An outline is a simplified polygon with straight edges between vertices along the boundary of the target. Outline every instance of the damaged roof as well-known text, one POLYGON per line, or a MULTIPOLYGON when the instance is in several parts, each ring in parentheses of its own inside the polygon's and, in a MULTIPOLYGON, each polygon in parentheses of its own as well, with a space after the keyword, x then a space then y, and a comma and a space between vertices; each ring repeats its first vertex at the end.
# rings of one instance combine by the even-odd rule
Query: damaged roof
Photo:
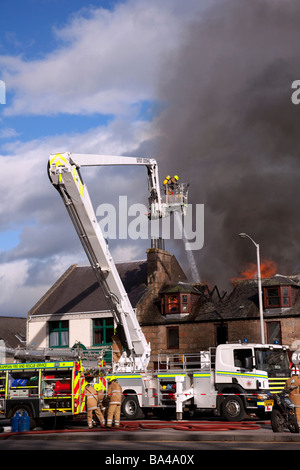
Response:
MULTIPOLYGON (((208 287, 200 289, 198 288, 199 295, 197 300, 194 304, 192 310, 189 315, 185 315, 181 317, 175 317, 171 315, 161 315, 160 309, 158 303, 152 311, 152 316, 149 311, 141 318, 141 324, 160 324, 204 322, 218 322, 234 320, 240 320, 259 319, 259 313, 258 286, 256 279, 243 279, 235 282, 233 289, 228 295, 213 297, 208 287)), ((298 290, 293 307, 281 309, 274 309, 264 310, 264 316, 268 318, 282 316, 300 316, 300 284, 298 276, 283 276, 277 275, 271 278, 262 278, 262 287, 286 285, 284 286, 291 286, 298 290)), ((183 287, 177 285, 162 292, 165 293, 180 292, 183 287)), ((195 292, 194 288, 191 287, 190 292, 195 292)))

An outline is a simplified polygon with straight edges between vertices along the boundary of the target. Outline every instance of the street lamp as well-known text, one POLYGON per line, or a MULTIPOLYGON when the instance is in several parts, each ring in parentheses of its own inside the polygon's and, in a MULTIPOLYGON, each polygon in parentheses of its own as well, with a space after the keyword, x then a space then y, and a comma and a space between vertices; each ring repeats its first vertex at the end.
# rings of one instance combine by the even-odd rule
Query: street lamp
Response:
POLYGON ((260 319, 261 339, 261 343, 265 345, 264 336, 264 326, 263 313, 262 292, 261 274, 260 263, 260 259, 259 244, 256 243, 250 236, 245 233, 239 233, 240 238, 246 238, 250 239, 255 246, 256 247, 257 259, 258 284, 259 309, 260 315, 260 319))

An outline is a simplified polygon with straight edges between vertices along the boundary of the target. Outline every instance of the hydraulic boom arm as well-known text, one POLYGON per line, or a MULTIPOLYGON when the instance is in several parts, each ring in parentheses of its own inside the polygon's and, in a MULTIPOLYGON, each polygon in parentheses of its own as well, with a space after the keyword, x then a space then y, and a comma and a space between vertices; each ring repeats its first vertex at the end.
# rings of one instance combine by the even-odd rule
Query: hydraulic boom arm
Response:
POLYGON ((147 167, 148 175, 148 181, 150 196, 149 201, 151 208, 151 218, 157 218, 163 216, 159 184, 157 163, 154 159, 127 157, 62 153, 50 155, 48 166, 48 171, 51 182, 60 193, 73 224, 81 242, 98 281, 108 301, 116 323, 122 326, 125 334, 126 342, 126 351, 116 365, 119 370, 145 370, 150 360, 150 344, 146 341, 120 277, 96 218, 86 185, 84 184, 80 174, 80 167, 87 166, 120 165, 143 165, 147 167))

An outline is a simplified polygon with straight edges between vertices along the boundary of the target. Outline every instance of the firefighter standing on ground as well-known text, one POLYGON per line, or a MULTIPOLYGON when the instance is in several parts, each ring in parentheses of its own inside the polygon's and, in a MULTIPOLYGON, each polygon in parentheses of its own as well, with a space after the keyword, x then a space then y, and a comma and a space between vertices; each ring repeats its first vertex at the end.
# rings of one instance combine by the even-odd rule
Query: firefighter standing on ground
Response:
MULTIPOLYGON (((101 426, 105 426, 105 421, 102 412, 98 406, 101 402, 104 396, 102 391, 97 392, 91 384, 92 383, 88 383, 85 387, 86 406, 87 410, 87 417, 88 427, 91 428, 93 427, 93 413, 94 413, 99 422, 101 426)), ((85 379, 89 382, 91 382, 92 378, 85 379)))
POLYGON ((116 377, 113 376, 109 378, 109 384, 108 388, 107 393, 109 400, 108 410, 107 417, 107 422, 106 427, 112 427, 114 420, 114 427, 119 427, 120 423, 121 406, 122 396, 122 389, 120 385, 117 381, 116 377))
POLYGON ((291 377, 287 380, 285 385, 285 389, 289 389, 292 388, 292 389, 289 394, 289 397, 294 404, 295 406, 297 422, 300 423, 300 380, 298 374, 294 370, 291 377))

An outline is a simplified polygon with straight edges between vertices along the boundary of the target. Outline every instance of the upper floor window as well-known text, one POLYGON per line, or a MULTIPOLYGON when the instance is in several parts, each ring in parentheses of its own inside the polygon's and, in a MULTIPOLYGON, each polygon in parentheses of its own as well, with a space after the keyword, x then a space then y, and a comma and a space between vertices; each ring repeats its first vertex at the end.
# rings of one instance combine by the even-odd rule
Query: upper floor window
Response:
POLYGON ((48 322, 49 330, 49 347, 55 348, 56 347, 69 347, 69 324, 68 320, 65 320, 61 321, 52 321, 48 322))
POLYGON ((292 297, 291 286, 278 286, 276 287, 266 287, 263 289, 264 297, 264 304, 265 308, 276 308, 292 307, 292 297))
POLYGON ((114 333, 114 322, 113 318, 109 317, 107 318, 102 318, 94 319, 93 322, 93 345, 96 346, 111 345, 112 343, 112 337, 114 333))
POLYGON ((191 307, 190 294, 187 294, 180 293, 176 294, 165 294, 163 298, 162 307, 162 313, 163 315, 168 314, 175 314, 190 313, 191 307))

